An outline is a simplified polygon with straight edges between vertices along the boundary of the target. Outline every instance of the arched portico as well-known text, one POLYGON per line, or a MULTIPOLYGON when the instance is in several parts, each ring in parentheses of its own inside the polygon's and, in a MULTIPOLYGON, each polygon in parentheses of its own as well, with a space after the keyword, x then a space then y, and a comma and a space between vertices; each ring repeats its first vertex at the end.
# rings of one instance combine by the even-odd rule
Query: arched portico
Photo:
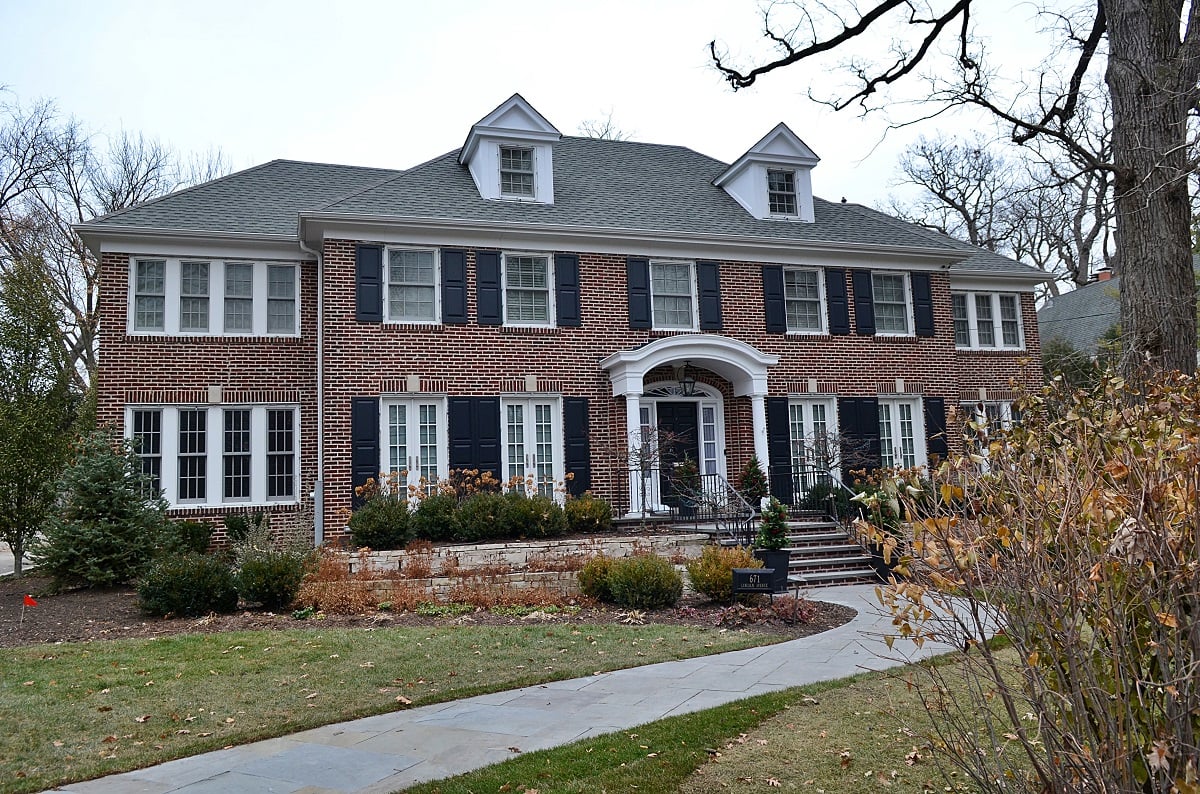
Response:
POLYGON ((747 396, 751 399, 754 452, 764 466, 768 458, 765 399, 767 394, 768 368, 778 363, 778 356, 763 353, 750 345, 732 338, 711 334, 684 334, 657 339, 634 349, 614 353, 600 362, 601 368, 609 373, 614 396, 625 397, 627 438, 631 444, 637 443, 641 435, 642 421, 641 401, 646 392, 646 375, 661 366, 680 367, 686 362, 714 373, 730 382, 735 396, 747 396))

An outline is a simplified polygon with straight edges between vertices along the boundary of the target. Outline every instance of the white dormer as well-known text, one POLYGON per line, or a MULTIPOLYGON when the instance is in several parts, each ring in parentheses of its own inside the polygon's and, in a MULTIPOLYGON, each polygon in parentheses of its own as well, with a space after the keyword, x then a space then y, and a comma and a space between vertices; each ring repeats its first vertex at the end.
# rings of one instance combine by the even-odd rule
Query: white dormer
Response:
POLYGON ((814 222, 811 173, 820 158, 784 124, 780 123, 713 181, 715 185, 722 188, 756 218, 814 222))
POLYGON ((517 93, 516 93, 473 126, 459 157, 460 164, 467 166, 482 197, 487 199, 525 201, 552 204, 554 200, 553 167, 553 144, 561 139, 561 133, 517 93))

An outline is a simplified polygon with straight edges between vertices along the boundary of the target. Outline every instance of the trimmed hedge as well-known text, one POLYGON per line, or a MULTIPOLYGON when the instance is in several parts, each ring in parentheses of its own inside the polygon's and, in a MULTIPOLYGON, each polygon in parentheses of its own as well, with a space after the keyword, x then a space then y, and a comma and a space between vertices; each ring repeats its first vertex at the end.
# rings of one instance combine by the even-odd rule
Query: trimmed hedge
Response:
POLYGON ((179 555, 166 555, 154 561, 139 582, 138 589, 141 609, 149 615, 168 617, 186 617, 199 616, 214 612, 233 612, 238 606, 238 594, 233 573, 227 565, 215 557, 193 553, 179 555))

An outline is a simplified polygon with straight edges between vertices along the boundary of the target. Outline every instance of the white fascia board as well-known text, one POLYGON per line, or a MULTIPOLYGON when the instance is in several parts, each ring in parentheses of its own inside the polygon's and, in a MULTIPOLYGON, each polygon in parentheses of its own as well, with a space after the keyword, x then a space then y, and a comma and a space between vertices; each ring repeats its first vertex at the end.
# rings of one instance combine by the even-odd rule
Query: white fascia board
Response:
POLYGON ((99 227, 80 224, 73 227, 95 255, 113 252, 141 255, 176 256, 202 256, 236 259, 267 259, 289 261, 314 261, 314 257, 301 249, 297 237, 290 235, 220 233, 208 231, 141 228, 114 228, 108 225, 99 227))
POLYGON ((323 216, 320 212, 302 214, 302 227, 306 229, 306 241, 322 239, 353 239, 435 246, 452 246, 549 251, 573 251, 608 254, 630 254, 679 259, 709 259, 804 265, 885 269, 901 267, 911 271, 942 271, 965 258, 964 252, 934 247, 895 247, 724 235, 677 235, 645 230, 468 222, 443 219, 420 218, 323 216))
POLYGON ((1054 278, 1048 274, 1015 272, 1011 273, 973 273, 969 275, 950 271, 950 289, 956 291, 1005 292, 1034 292, 1037 286, 1054 278))

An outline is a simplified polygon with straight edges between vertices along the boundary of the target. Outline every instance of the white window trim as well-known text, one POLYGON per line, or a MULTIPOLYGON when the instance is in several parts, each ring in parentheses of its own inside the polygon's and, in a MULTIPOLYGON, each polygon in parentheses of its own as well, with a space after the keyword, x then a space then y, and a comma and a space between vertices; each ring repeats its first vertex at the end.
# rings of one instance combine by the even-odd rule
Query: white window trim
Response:
POLYGON ((805 336, 820 335, 828 333, 828 315, 826 302, 825 275, 823 267, 784 266, 784 307, 785 325, 787 321, 787 298, 786 275, 788 271, 809 271, 817 273, 817 293, 819 326, 817 330, 787 328, 786 333, 790 335, 805 336))
POLYGON ((207 258, 195 256, 179 257, 145 256, 132 256, 129 261, 127 285, 127 336, 225 337, 263 337, 282 338, 299 336, 301 305, 301 268, 297 262, 283 261, 207 258), (162 329, 150 330, 136 329, 136 277, 138 261, 164 261, 164 324, 162 329), (208 331, 184 331, 180 329, 181 311, 181 267, 184 262, 207 262, 209 266, 208 302, 209 310, 208 331), (225 264, 247 264, 253 266, 252 315, 252 331, 224 331, 225 264), (267 331, 268 313, 269 266, 291 267, 294 278, 294 329, 288 333, 267 331))
MULTIPOLYGON (((916 467, 924 467, 928 465, 928 458, 923 398, 916 396, 878 395, 877 400, 881 409, 885 404, 894 407, 905 403, 912 407, 913 415, 913 438, 914 462, 916 467)), ((891 418, 893 434, 898 431, 898 420, 893 410, 891 418)), ((880 432, 881 456, 886 451, 884 446, 887 442, 880 432)), ((895 465, 899 450, 896 446, 892 450, 893 465, 895 465)))
POLYGON ((538 146, 515 143, 499 143, 496 148, 497 168, 496 174, 497 182, 497 194, 502 200, 517 201, 538 201, 538 146), (533 190, 532 194, 518 194, 503 192, 503 149, 511 149, 526 150, 530 152, 532 165, 532 182, 533 190))
POLYGON ((161 411, 161 428, 160 481, 163 497, 171 508, 247 506, 262 506, 299 503, 301 450, 302 446, 300 408, 297 404, 230 403, 226 404, 138 404, 125 406, 125 438, 133 439, 133 411, 161 411), (206 487, 204 500, 178 500, 179 414, 180 410, 202 410, 206 412, 206 487), (224 409, 251 409, 251 498, 224 498, 224 409), (290 410, 293 416, 294 464, 293 497, 267 497, 267 458, 268 429, 267 414, 268 410, 290 410))
POLYGON ((967 346, 959 345, 956 338, 956 350, 990 350, 1021 351, 1025 349, 1024 326, 1020 293, 1009 292, 951 290, 953 295, 965 295, 970 342, 967 346), (1011 296, 1016 302, 1018 345, 1005 345, 1003 341, 1003 323, 1001 315, 1000 295, 1011 296), (992 308, 992 323, 996 345, 982 345, 979 341, 976 296, 986 296, 990 300, 992 308))
MULTIPOLYGON (((821 405, 825 407, 827 440, 834 444, 839 434, 839 429, 836 397, 832 395, 808 396, 794 396, 789 397, 788 406, 789 454, 793 467, 795 463, 792 446, 798 441, 792 434, 791 410, 793 406, 799 405, 804 407, 805 443, 809 442, 816 437, 808 433, 809 427, 812 423, 811 412, 813 405, 821 405)), ((831 472, 834 478, 840 481, 840 454, 835 452, 833 456, 835 460, 831 472)))
MULTIPOLYGON (((423 394, 386 395, 380 399, 380 459, 379 464, 380 470, 395 473, 405 469, 409 472, 406 485, 418 485, 421 475, 419 461, 417 466, 408 465, 396 470, 390 459, 390 407, 405 404, 409 413, 408 423, 410 428, 417 426, 419 413, 414 413, 420 404, 430 404, 435 405, 437 430, 437 480, 445 480, 449 475, 448 416, 445 395, 423 394)), ((410 464, 419 454, 419 438, 415 442, 410 439, 408 443, 410 464), (415 445, 418 449, 416 453, 411 452, 415 445)))
POLYGON ((784 219, 795 219, 799 217, 800 204, 797 186, 798 182, 798 176, 795 169, 782 167, 774 167, 768 166, 764 172, 766 195, 765 207, 769 218, 784 219), (792 180, 792 201, 796 211, 791 213, 775 212, 771 210, 771 193, 784 193, 784 191, 771 191, 770 186, 770 176, 772 172, 779 172, 791 174, 792 180))
POLYGON ((915 337, 915 318, 910 275, 906 272, 894 271, 872 271, 872 306, 878 305, 874 293, 874 275, 899 276, 903 285, 906 316, 907 331, 902 333, 894 331, 880 331, 877 311, 875 318, 876 336, 887 337, 915 337))
POLYGON ((442 311, 442 275, 440 255, 440 249, 433 247, 391 245, 385 247, 383 256, 384 310, 384 322, 390 324, 419 325, 441 325, 442 311), (397 318, 391 316, 390 289, 393 285, 390 279, 390 255, 391 251, 405 251, 430 252, 433 256, 433 264, 434 280, 432 285, 434 292, 434 319, 419 319, 397 318))
POLYGON ((648 268, 650 303, 650 312, 651 326, 653 330, 674 331, 697 331, 699 326, 697 270, 695 261, 688 260, 654 259, 649 262, 648 268), (687 265, 689 269, 689 279, 691 310, 691 324, 687 326, 664 326, 658 325, 655 319, 654 301, 655 299, 653 270, 656 265, 687 265))
MULTIPOLYGON (((502 395, 500 399, 500 422, 501 482, 507 483, 518 477, 524 479, 537 470, 529 468, 533 453, 528 450, 536 443, 536 438, 526 434, 526 461, 524 469, 519 472, 512 470, 508 458, 509 434, 506 408, 514 404, 523 404, 526 408, 524 419, 526 429, 531 428, 536 418, 531 409, 538 403, 550 403, 552 416, 551 461, 554 495, 559 502, 565 498, 558 485, 565 482, 564 421, 561 394, 524 393, 519 395, 502 395)), ((535 488, 540 484, 535 481, 535 488)))
POLYGON ((509 327, 544 328, 551 328, 556 327, 557 310, 556 305, 556 280, 554 256, 550 253, 523 251, 503 251, 501 258, 501 271, 500 276, 502 300, 503 325, 509 327), (546 260, 547 319, 543 322, 517 322, 509 319, 509 306, 508 293, 509 287, 507 281, 508 263, 509 257, 534 257, 546 260))

